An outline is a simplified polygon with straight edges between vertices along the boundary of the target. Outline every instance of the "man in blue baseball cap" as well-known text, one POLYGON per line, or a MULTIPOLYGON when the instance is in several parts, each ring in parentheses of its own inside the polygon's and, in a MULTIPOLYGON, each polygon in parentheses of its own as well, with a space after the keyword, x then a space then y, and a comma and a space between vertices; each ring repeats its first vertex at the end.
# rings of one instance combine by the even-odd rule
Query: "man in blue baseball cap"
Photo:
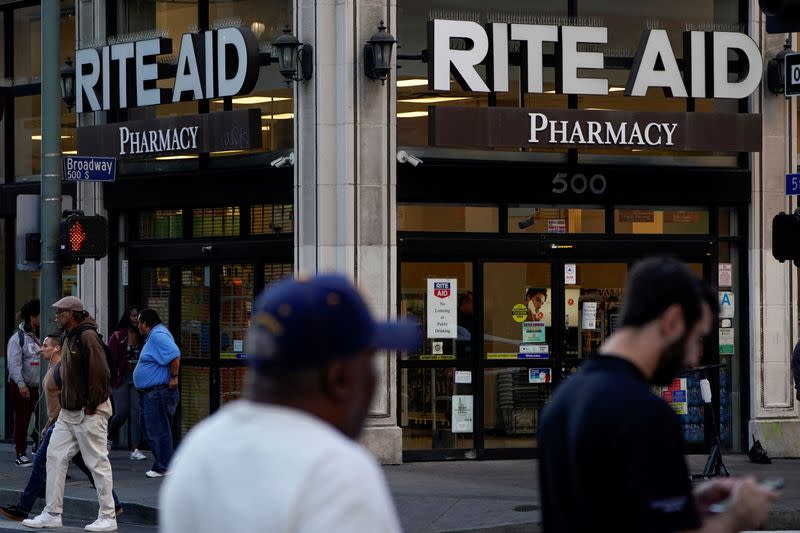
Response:
POLYGON ((255 301, 248 342, 251 365, 244 400, 229 404, 190 432, 178 450, 160 494, 160 525, 163 532, 316 532, 320 531, 390 533, 401 531, 382 473, 372 456, 355 441, 360 433, 374 393, 376 380, 373 356, 378 349, 409 350, 416 348, 422 336, 418 325, 410 322, 387 323, 375 321, 358 291, 347 278, 332 273, 305 279, 289 279, 274 284, 255 301))

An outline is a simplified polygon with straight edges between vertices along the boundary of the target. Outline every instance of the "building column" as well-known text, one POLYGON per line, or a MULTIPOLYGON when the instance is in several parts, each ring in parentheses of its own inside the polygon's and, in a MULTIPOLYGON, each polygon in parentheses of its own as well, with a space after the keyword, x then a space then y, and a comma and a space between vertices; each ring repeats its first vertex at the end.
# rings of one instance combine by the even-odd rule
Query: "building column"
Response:
MULTIPOLYGON (((797 271, 791 262, 779 263, 772 255, 772 218, 779 212, 792 212, 797 206, 796 198, 785 196, 785 173, 795 172, 797 164, 797 108, 796 99, 773 95, 763 83, 761 89, 752 96, 753 113, 761 113, 763 128, 762 152, 752 156, 752 200, 750 208, 749 294, 750 298, 750 411, 749 434, 760 441, 772 457, 800 457, 800 409, 796 400, 790 366, 791 353, 798 336, 797 295, 797 271)), ((756 2, 752 2, 750 9, 754 38, 761 48, 765 65, 782 49, 786 36, 766 34, 765 19, 756 2)))
MULTIPOLYGON (((78 296, 82 301, 86 309, 98 324, 98 331, 107 340, 109 332, 107 327, 112 321, 115 325, 117 317, 109 317, 108 257, 100 259, 89 259, 83 265, 79 265, 77 282, 78 296)), ((81 0, 77 3, 76 24, 76 32, 77 40, 75 49, 85 48, 99 42, 105 42, 106 37, 105 22, 105 0, 81 0)), ((82 211, 87 215, 98 215, 108 217, 104 207, 102 183, 80 182, 77 185, 77 209, 82 211)), ((100 123, 91 113, 78 118, 80 127, 100 123)))
MULTIPOLYGON (((295 265, 298 273, 334 271, 350 274, 365 295, 375 315, 380 318, 394 317, 396 313, 396 291, 395 186, 396 179, 395 88, 393 73, 385 85, 365 77, 363 66, 363 46, 383 19, 391 33, 396 5, 390 0, 298 0, 295 25, 298 40, 314 45, 314 73, 311 81, 296 83, 295 128, 295 265)), ((396 366, 394 354, 382 353, 377 360, 378 386, 362 440, 382 463, 397 464, 402 459, 402 436, 396 420, 396 366)))

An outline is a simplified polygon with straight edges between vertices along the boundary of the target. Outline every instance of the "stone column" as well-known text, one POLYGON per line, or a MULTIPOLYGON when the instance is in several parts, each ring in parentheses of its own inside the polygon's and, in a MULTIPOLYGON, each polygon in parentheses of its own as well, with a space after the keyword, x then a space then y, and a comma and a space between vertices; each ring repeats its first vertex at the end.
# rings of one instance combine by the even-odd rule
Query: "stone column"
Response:
MULTIPOLYGON (((97 321, 100 332, 107 340, 108 336, 109 312, 108 259, 105 257, 99 260, 89 259, 82 265, 78 265, 78 296, 83 302, 87 310, 97 321)), ((81 0, 77 3, 76 24, 76 34, 78 41, 74 49, 84 48, 105 40, 105 0, 81 0)), ((103 185, 99 183, 87 183, 77 183, 77 209, 82 211, 87 215, 99 215, 107 217, 103 200, 103 185)), ((104 113, 88 113, 78 119, 78 126, 91 125, 105 120, 104 116, 100 118, 91 115, 104 115, 104 113)), ((110 319, 115 321, 117 316, 110 319)))
MULTIPOLYGON (((295 204, 296 208, 295 263, 297 272, 337 271, 350 274, 367 297, 374 313, 382 319, 396 315, 395 164, 395 86, 393 73, 385 85, 365 77, 363 66, 363 45, 376 30, 381 19, 391 30, 396 8, 392 0, 298 0, 295 27, 298 40, 314 45, 314 75, 310 81, 297 83, 295 113, 295 204)), ((396 418, 396 365, 393 354, 382 353, 378 361, 379 384, 363 439, 382 463, 400 463, 402 454, 401 435, 396 418)))
MULTIPOLYGON (((797 271, 790 262, 781 263, 773 259, 771 222, 774 215, 782 211, 791 213, 797 206, 796 198, 785 196, 785 174, 795 170, 797 163, 797 107, 795 98, 788 99, 768 92, 765 82, 759 91, 752 96, 752 112, 762 114, 763 133, 762 152, 752 156, 752 202, 750 208, 750 251, 749 255, 750 333, 750 434, 761 440, 770 456, 785 457, 800 457, 800 410, 796 401, 790 367, 790 357, 797 338, 797 271)), ((757 2, 752 2, 750 9, 754 38, 761 48, 765 64, 782 49, 786 35, 770 35, 766 33, 765 18, 760 12, 757 2)))

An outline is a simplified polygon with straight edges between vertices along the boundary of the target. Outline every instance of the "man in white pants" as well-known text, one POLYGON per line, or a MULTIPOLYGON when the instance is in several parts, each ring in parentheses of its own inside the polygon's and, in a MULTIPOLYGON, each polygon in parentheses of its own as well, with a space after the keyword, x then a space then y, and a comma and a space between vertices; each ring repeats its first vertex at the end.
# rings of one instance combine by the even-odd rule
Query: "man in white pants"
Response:
POLYGON ((40 515, 23 521, 23 525, 34 528, 57 528, 62 526, 63 497, 66 474, 70 460, 79 450, 94 479, 100 506, 97 520, 84 528, 88 531, 115 531, 117 527, 112 493, 113 483, 111 466, 106 445, 108 423, 112 410, 109 398, 111 394, 110 373, 105 352, 99 337, 95 320, 87 314, 80 299, 69 295, 52 305, 56 310, 56 319, 65 336, 62 346, 62 386, 60 397, 62 408, 54 427, 47 454, 46 506, 40 515))

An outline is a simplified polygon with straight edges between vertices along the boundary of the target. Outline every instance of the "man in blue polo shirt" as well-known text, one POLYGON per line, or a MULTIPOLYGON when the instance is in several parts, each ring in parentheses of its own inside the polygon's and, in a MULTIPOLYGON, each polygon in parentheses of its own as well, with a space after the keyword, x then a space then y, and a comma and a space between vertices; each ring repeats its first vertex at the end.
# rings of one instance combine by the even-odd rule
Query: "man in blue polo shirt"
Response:
POLYGON ((152 309, 144 309, 138 315, 138 327, 145 340, 138 362, 133 373, 134 386, 140 391, 140 409, 145 437, 155 458, 152 468, 145 475, 152 478, 162 477, 166 474, 173 452, 171 422, 178 403, 178 378, 180 362, 180 351, 171 333, 162 323, 156 311, 152 309))

